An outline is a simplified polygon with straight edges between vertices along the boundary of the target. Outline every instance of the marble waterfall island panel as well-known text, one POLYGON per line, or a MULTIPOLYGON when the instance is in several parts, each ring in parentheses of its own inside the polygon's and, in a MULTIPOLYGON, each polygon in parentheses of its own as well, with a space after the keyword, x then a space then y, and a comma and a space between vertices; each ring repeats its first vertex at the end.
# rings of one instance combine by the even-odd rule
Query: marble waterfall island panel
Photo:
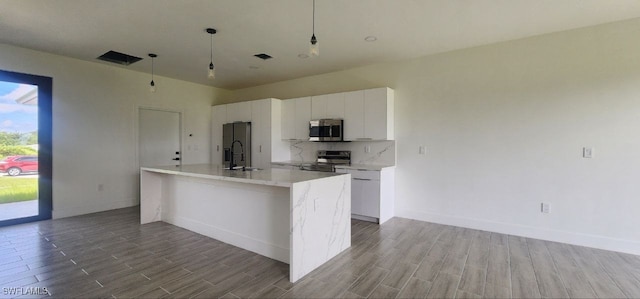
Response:
POLYGON ((291 233, 290 237, 291 247, 290 280, 294 282, 351 246, 351 175, 345 175, 337 176, 292 184, 291 190, 291 233))

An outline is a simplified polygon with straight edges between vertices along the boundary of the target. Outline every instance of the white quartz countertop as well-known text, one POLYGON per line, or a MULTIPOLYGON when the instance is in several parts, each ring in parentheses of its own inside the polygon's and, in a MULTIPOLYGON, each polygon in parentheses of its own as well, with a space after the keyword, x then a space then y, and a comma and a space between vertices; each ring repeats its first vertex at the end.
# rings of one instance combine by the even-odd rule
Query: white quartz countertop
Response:
MULTIPOLYGON (((390 167, 395 167, 395 165, 385 165, 363 164, 351 164, 349 165, 336 165, 335 168, 350 169, 355 169, 364 170, 379 171, 385 168, 390 167)), ((302 161, 278 161, 270 163, 273 165, 284 165, 293 166, 308 165, 316 162, 302 161)))
POLYGON ((147 167, 141 167, 141 170, 153 172, 218 180, 283 187, 290 187, 295 183, 303 182, 341 175, 346 175, 344 174, 327 172, 317 172, 297 170, 270 168, 255 171, 227 170, 223 169, 224 166, 213 164, 191 164, 193 165, 171 166, 147 167))

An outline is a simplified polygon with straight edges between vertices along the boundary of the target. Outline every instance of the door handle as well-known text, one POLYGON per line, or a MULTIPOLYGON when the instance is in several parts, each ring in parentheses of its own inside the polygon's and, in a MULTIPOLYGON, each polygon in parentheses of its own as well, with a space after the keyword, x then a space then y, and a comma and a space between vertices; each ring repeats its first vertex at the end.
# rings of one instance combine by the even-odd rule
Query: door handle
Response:
POLYGON ((171 160, 179 161, 181 159, 179 158, 175 158, 171 160))
POLYGON ((178 155, 181 153, 178 151, 176 151, 175 154, 178 155))

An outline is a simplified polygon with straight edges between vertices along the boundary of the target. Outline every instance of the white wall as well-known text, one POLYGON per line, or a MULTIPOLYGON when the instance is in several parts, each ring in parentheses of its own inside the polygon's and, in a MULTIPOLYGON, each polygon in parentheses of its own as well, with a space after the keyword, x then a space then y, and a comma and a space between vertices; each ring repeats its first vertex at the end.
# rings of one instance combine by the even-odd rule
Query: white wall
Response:
POLYGON ((239 90, 222 100, 226 102, 273 97, 288 98, 385 86, 395 89, 395 110, 397 150, 396 208, 398 216, 617 250, 640 254, 640 157, 640 34, 640 20, 632 20, 430 56, 410 61, 381 64, 239 90), (595 147, 594 159, 582 159, 583 146, 595 147), (540 202, 551 203, 551 214, 540 214, 540 202), (427 145, 427 156, 418 155, 418 145, 427 145))
MULTIPOLYGON (((152 94, 148 90, 150 74, 136 72, 99 63, 88 62, 0 44, 0 69, 53 77, 53 216, 57 218, 135 205, 138 203, 138 173, 136 157, 137 110, 139 106, 174 110, 183 112, 183 163, 208 163, 210 143, 210 107, 218 96, 224 91, 207 86, 156 76, 157 92, 152 94), (104 184, 104 191, 98 191, 98 184, 104 184), (187 137, 191 132, 194 137, 187 137)), ((161 68, 161 59, 157 59, 156 69, 161 68)), ((149 63, 145 60, 138 63, 149 63)))
POLYGON ((135 113, 137 105, 183 110, 185 135, 194 133, 184 144, 199 145, 199 151, 184 151, 184 163, 208 162, 210 104, 266 98, 288 98, 386 86, 395 89, 397 163, 396 208, 399 216, 586 245, 640 254, 640 183, 640 160, 636 155, 640 150, 640 38, 640 20, 632 20, 425 57, 409 61, 374 65, 229 92, 158 76, 158 93, 151 95, 147 89, 150 75, 0 44, 0 69, 53 77, 54 216, 60 217, 132 205, 137 202, 137 170, 135 164, 135 113), (595 147, 594 159, 580 158, 583 145, 595 147), (538 205, 543 201, 551 204, 551 214, 540 214, 538 205), (427 156, 418 156, 418 145, 427 145, 427 156), (98 183, 105 183, 105 191, 97 192, 98 183))

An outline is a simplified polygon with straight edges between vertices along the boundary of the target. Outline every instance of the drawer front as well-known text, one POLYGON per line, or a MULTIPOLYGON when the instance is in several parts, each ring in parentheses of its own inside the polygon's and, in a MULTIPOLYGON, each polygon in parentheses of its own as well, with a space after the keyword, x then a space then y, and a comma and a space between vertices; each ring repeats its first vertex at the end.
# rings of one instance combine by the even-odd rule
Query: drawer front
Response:
POLYGON ((351 169, 347 169, 349 174, 350 173, 351 173, 353 179, 357 179, 372 180, 379 181, 380 179, 380 171, 365 170, 351 169))

